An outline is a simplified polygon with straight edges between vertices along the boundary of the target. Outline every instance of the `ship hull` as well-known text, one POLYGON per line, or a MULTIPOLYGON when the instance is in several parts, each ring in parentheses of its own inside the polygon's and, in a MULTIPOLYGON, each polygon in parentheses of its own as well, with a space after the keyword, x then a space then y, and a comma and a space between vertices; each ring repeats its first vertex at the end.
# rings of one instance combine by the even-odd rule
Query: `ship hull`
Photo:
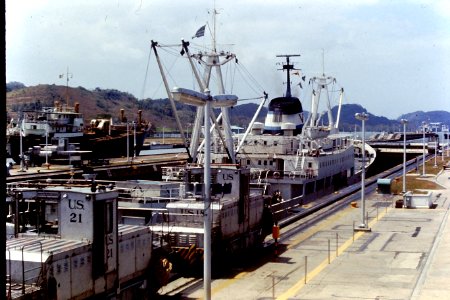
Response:
MULTIPOLYGON (((122 133, 114 136, 100 136, 92 134, 86 134, 80 137, 69 138, 69 143, 77 145, 78 150, 87 151, 93 151, 86 157, 90 159, 110 158, 130 156, 134 156, 134 148, 136 148, 136 156, 139 154, 143 147, 144 141, 146 136, 145 132, 141 131, 136 133, 136 144, 134 141, 134 135, 129 135, 128 138, 126 133, 122 133)), ((20 138, 18 135, 8 136, 7 147, 7 155, 12 158, 18 163, 20 160, 20 138)), ((29 136, 25 137, 22 137, 22 152, 28 152, 30 148, 46 144, 46 138, 38 136, 29 136)), ((58 139, 54 139, 48 138, 48 144, 58 144, 58 139)))

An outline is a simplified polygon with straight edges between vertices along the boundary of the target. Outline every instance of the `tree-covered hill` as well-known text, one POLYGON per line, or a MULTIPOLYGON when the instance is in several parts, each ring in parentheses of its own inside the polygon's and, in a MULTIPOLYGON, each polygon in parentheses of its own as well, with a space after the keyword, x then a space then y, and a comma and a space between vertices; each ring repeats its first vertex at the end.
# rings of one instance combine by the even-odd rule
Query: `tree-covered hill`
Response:
MULTIPOLYGON (((111 117, 116 121, 119 117, 122 108, 128 120, 136 120, 138 110, 142 110, 144 119, 152 124, 156 129, 177 130, 176 122, 173 110, 168 99, 149 99, 139 100, 131 94, 113 89, 100 89, 88 90, 82 87, 68 87, 56 85, 40 85, 28 87, 19 82, 6 83, 7 94, 6 101, 7 119, 17 118, 19 113, 24 110, 45 106, 53 106, 56 100, 63 103, 68 102, 72 107, 77 101, 80 105, 80 110, 84 115, 86 122, 98 116, 111 117)), ((450 125, 450 113, 445 111, 424 112, 420 111, 403 115, 394 121, 385 117, 373 115, 369 112, 369 119, 366 123, 366 131, 401 131, 400 118, 409 119, 409 130, 416 130, 422 121, 431 122, 439 122, 450 125)), ((246 128, 250 122, 258 107, 256 103, 248 103, 233 107, 230 112, 231 124, 246 128)), ((360 127, 360 122, 354 118, 355 113, 368 111, 361 106, 356 104, 347 104, 342 106, 340 122, 340 131, 355 131, 355 125, 360 127)), ((176 108, 182 124, 185 128, 189 127, 194 121, 196 113, 195 107, 175 102, 176 108)), ((256 121, 263 122, 267 113, 267 108, 263 107, 256 121)), ((327 114, 323 114, 323 121, 327 124, 327 114)), ((337 107, 333 107, 333 114, 336 115, 337 107)), ((306 118, 308 112, 304 112, 306 118)))

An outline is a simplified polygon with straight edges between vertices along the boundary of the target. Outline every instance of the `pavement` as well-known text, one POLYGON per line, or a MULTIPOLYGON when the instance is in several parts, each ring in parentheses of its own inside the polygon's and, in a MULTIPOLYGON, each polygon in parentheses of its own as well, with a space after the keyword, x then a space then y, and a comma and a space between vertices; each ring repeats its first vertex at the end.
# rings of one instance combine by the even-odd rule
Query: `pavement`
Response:
MULTIPOLYGON (((449 220, 450 186, 450 171, 444 171, 436 177, 429 177, 445 188, 441 190, 434 190, 432 196, 436 209, 400 209, 390 208, 378 215, 378 221, 373 216, 373 203, 372 207, 372 220, 368 223, 372 231, 365 233, 357 233, 355 242, 349 243, 348 247, 341 246, 343 251, 335 260, 309 279, 305 285, 289 290, 276 298, 281 299, 450 299, 450 224, 449 220)), ((371 202, 377 199, 377 195, 372 195, 371 202)))
MULTIPOLYGON (((212 299, 378 299, 412 299, 416 300, 435 299, 450 299, 450 170, 444 170, 436 176, 426 178, 441 185, 442 189, 432 191, 432 200, 435 205, 435 209, 421 208, 412 209, 404 208, 395 208, 395 200, 400 199, 400 195, 383 195, 375 193, 366 196, 366 210, 369 215, 368 226, 372 231, 354 231, 353 229, 361 219, 361 209, 349 207, 327 217, 322 221, 309 227, 283 243, 284 250, 270 261, 254 269, 238 272, 230 278, 215 279, 211 285, 212 299)), ((203 289, 183 294, 181 298, 196 299, 203 299, 203 289)), ((164 290, 169 291, 171 287, 165 287, 159 292, 164 294, 164 290)))

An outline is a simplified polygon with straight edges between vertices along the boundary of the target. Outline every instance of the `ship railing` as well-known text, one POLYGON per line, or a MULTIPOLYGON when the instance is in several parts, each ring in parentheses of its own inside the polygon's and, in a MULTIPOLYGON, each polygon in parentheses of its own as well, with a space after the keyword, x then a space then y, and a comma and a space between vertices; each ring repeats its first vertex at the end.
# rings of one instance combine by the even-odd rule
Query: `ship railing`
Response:
MULTIPOLYGON (((32 285, 37 285, 42 274, 42 269, 44 264, 43 261, 43 247, 41 241, 32 241, 25 244, 20 247, 21 254, 22 274, 22 295, 25 295, 25 289, 27 283, 31 282, 32 285), (31 246, 35 244, 39 244, 40 250, 40 264, 38 267, 34 267, 29 269, 25 269, 25 260, 24 253, 24 249, 31 246), (28 273, 32 272, 36 272, 36 270, 40 270, 37 276, 26 277, 28 273)), ((9 276, 8 280, 11 288, 12 279, 11 278, 11 255, 10 250, 8 247, 6 250, 9 254, 8 262, 9 270, 9 276)))
MULTIPOLYGON (((175 226, 192 227, 197 227, 196 225, 200 226, 198 227, 203 227, 204 220, 204 216, 203 213, 196 213, 192 214, 188 213, 173 213, 173 212, 168 215, 168 220, 170 224, 175 226)), ((218 220, 214 220, 216 216, 213 214, 212 226, 214 226, 218 225, 218 220)))
POLYGON ((60 106, 62 107, 44 107, 42 108, 42 112, 48 113, 59 112, 75 112, 75 107, 64 105, 60 106))
POLYGON ((285 173, 289 178, 294 179, 297 177, 299 177, 305 179, 310 179, 314 178, 318 176, 318 174, 317 170, 310 168, 305 168, 307 169, 293 170, 295 171, 285 172, 285 173))
MULTIPOLYGON (((152 223, 152 225, 160 225, 164 224, 167 229, 166 229, 169 233, 173 230, 170 229, 174 227, 193 228, 203 228, 204 222, 204 214, 197 214, 175 213, 172 212, 167 214, 162 213, 162 218, 160 218, 161 222, 152 223)), ((214 227, 219 226, 219 222, 216 216, 213 216, 213 220, 211 224, 213 228, 214 227)))
POLYGON ((284 200, 278 203, 272 204, 270 208, 272 212, 274 222, 277 223, 281 220, 287 218, 289 215, 289 211, 292 209, 297 208, 303 204, 303 195, 301 195, 288 200, 284 200))
POLYGON ((6 249, 6 250, 8 253, 8 274, 6 274, 6 282, 8 285, 8 295, 7 299, 11 299, 12 278, 11 273, 12 273, 11 264, 11 254, 10 249, 6 249))
POLYGON ((256 179, 256 186, 262 186, 267 184, 269 178, 274 179, 282 179, 287 177, 291 179, 299 178, 309 179, 317 177, 318 173, 316 169, 311 168, 301 169, 297 168, 297 169, 290 171, 281 171, 263 170, 259 170, 253 173, 254 175, 253 179, 256 179))
POLYGON ((168 203, 179 200, 181 198, 173 197, 169 197, 149 196, 138 196, 126 197, 120 196, 119 195, 118 200, 122 202, 145 204, 150 204, 152 203, 157 204, 164 203, 168 203))
POLYGON ((295 162, 295 166, 298 167, 299 165, 300 159, 301 157, 302 164, 302 168, 304 163, 305 157, 306 152, 307 154, 307 149, 305 153, 305 149, 299 149, 301 148, 297 149, 295 162))

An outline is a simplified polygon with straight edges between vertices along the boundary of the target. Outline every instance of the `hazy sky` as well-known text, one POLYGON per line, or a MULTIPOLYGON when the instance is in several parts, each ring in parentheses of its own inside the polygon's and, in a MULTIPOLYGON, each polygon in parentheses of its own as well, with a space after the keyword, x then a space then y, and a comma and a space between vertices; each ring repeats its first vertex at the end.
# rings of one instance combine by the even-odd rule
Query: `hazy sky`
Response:
MULTIPOLYGON (((276 54, 302 54, 294 60, 307 77, 322 73, 322 51, 325 53, 325 72, 335 77, 346 92, 344 103, 362 104, 372 114, 396 119, 403 113, 417 111, 450 110, 450 0, 410 0, 406 1, 348 0, 331 1, 319 0, 222 1, 216 0, 215 5, 219 13, 217 20, 218 48, 232 51, 246 69, 272 98, 283 92, 283 74, 278 70, 276 54)), ((6 0, 6 82, 19 81, 26 85, 49 84, 66 85, 65 78, 58 77, 68 69, 72 76, 68 85, 75 87, 114 89, 128 92, 140 99, 165 97, 164 90, 154 83, 161 81, 154 59, 150 57, 149 74, 145 77, 152 39, 162 44, 179 44, 181 37, 203 46, 210 42, 206 37, 191 40, 196 30, 207 22, 212 28, 211 13, 215 1, 147 0, 6 0)), ((181 77, 180 82, 192 82, 191 73, 178 71, 173 76, 181 77)), ((248 90, 241 88, 232 91, 242 98, 248 97, 248 90)))

